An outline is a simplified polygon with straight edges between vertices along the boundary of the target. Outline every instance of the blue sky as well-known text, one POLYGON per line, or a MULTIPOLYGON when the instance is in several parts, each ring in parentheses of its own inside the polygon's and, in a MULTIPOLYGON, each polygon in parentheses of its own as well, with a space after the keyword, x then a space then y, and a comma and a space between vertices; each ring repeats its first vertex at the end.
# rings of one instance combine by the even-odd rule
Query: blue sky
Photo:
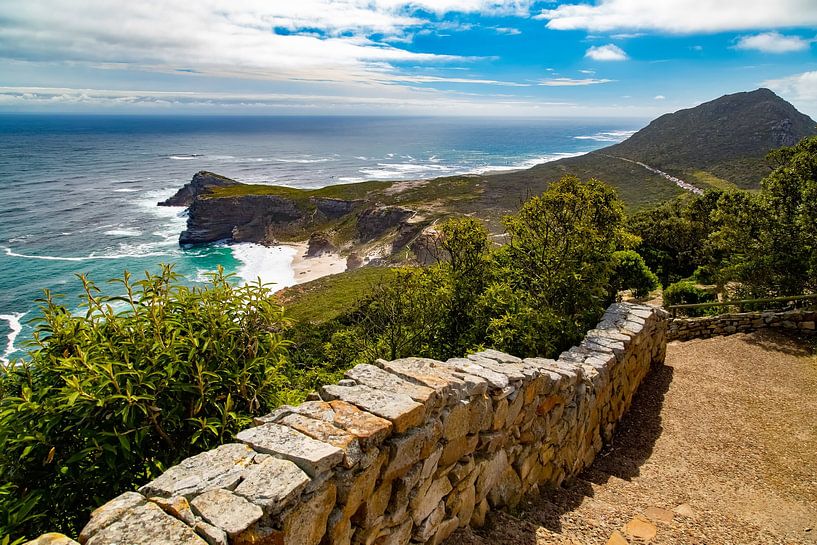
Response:
POLYGON ((767 86, 813 117, 817 117, 817 0, 607 0, 587 2, 456 0, 200 0, 180 2, 153 0, 6 0, 0 3, 0 111, 104 112, 109 113, 337 114, 651 117, 708 100, 727 93, 767 86))

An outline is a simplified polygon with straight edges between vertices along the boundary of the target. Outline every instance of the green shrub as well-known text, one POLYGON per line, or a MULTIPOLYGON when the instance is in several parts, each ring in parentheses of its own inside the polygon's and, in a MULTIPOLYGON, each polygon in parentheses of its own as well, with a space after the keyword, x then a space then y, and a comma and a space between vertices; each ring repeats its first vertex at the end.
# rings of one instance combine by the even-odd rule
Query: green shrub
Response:
POLYGON ((104 296, 93 282, 83 277, 86 313, 75 316, 46 291, 29 358, 0 368, 0 513, 0 534, 32 536, 46 530, 76 534, 91 509, 122 491, 144 483, 183 458, 229 440, 256 415, 302 395, 288 375, 284 333, 287 323, 267 288, 259 283, 236 287, 220 269, 205 288, 183 286, 170 266, 164 266, 161 273, 133 282, 129 274, 115 281, 123 297, 104 296))
POLYGON ((612 253, 613 269, 610 285, 612 294, 625 290, 631 290, 636 297, 644 297, 652 290, 659 286, 659 279, 647 266, 643 258, 637 252, 630 250, 622 250, 612 253))
MULTIPOLYGON (((695 304, 708 302, 714 300, 714 296, 710 293, 697 287, 693 282, 687 281, 682 281, 669 285, 663 292, 664 306, 683 304, 695 304)), ((703 314, 702 310, 698 309, 685 309, 685 314, 692 316, 697 316, 703 314)))

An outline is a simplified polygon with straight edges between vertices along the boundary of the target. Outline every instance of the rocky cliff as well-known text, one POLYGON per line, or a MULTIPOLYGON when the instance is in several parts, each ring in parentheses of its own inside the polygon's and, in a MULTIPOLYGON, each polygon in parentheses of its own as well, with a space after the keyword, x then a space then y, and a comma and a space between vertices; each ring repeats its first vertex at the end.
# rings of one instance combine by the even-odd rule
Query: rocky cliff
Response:
POLYGON ((158 203, 159 206, 182 206, 186 207, 190 206, 197 197, 211 192, 213 188, 240 185, 237 181, 206 171, 200 171, 193 176, 192 180, 181 188, 171 197, 158 203))

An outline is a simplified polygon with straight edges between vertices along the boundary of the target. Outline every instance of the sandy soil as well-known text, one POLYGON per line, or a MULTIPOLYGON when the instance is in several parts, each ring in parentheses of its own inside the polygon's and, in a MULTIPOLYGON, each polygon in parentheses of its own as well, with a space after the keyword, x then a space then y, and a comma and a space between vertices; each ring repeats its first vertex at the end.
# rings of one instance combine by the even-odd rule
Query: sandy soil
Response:
POLYGON ((526 499, 514 514, 493 513, 487 527, 477 531, 462 529, 447 540, 448 545, 570 544, 574 545, 642 543, 720 545, 777 544, 817 544, 817 359, 804 343, 772 332, 669 344, 666 364, 653 370, 642 385, 631 410, 619 426, 613 442, 573 484, 526 499), (655 532, 654 538, 639 539, 631 535, 639 529, 627 525, 637 516, 647 523, 639 526, 655 532))
POLYGON ((307 257, 306 255, 308 244, 304 243, 286 244, 296 249, 296 253, 292 265, 296 284, 308 282, 327 275, 343 272, 346 270, 346 258, 334 253, 330 254, 326 253, 316 257, 307 257))

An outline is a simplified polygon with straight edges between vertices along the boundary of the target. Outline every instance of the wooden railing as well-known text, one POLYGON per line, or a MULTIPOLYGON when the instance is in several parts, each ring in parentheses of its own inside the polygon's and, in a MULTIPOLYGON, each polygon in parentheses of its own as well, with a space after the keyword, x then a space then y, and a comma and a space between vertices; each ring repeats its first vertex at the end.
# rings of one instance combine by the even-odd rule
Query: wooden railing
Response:
POLYGON ((739 312, 743 312, 745 305, 791 302, 795 304, 802 301, 813 301, 817 300, 817 294, 802 294, 804 295, 774 297, 772 298, 749 299, 726 301, 719 301, 690 304, 683 304, 671 305, 665 308, 671 312, 673 317, 676 317, 678 310, 687 309, 698 309, 716 307, 721 307, 736 306, 739 312))

